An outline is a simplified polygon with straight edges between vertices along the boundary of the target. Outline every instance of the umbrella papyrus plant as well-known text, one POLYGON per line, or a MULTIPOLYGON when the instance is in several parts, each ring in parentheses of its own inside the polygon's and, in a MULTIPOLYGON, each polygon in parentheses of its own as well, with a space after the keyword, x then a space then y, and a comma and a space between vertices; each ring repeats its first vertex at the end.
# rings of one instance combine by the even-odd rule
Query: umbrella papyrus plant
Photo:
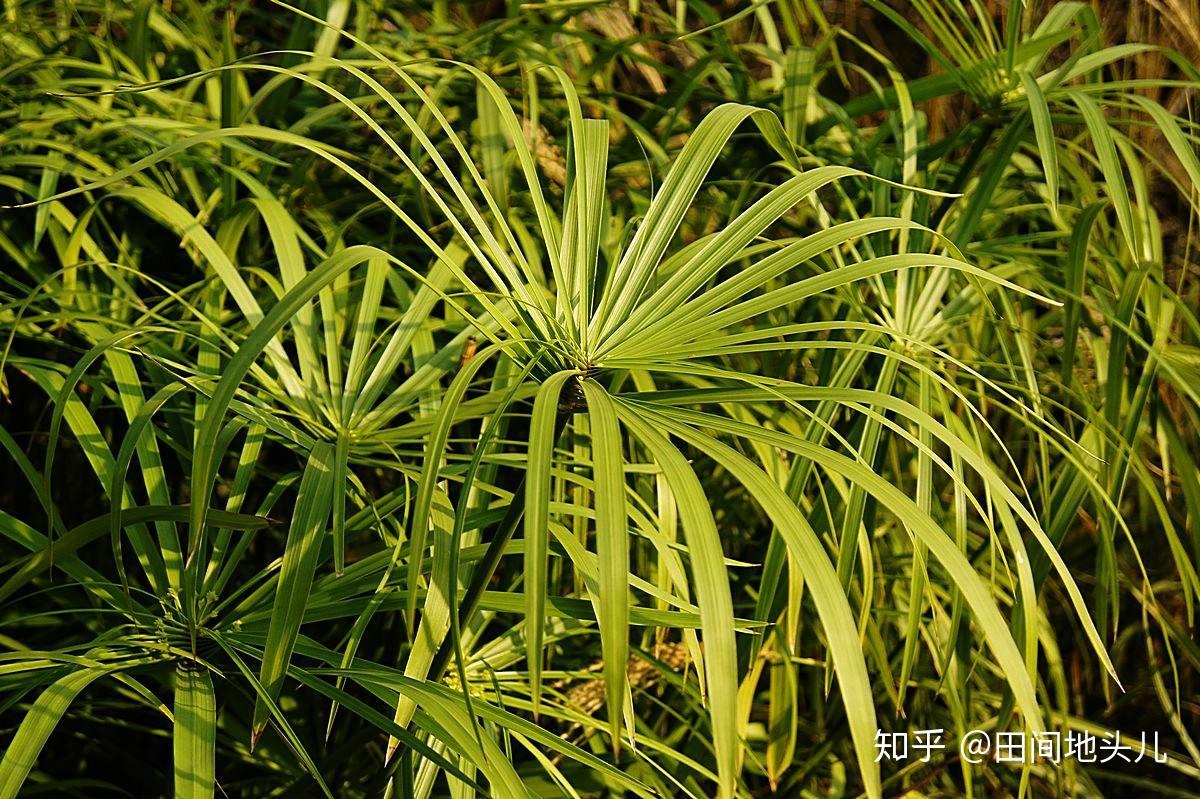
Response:
MULTIPOLYGON (((91 578, 71 552, 100 535, 130 542, 144 574, 133 579, 161 603, 170 631, 159 661, 179 661, 175 686, 177 791, 210 796, 216 714, 210 657, 220 655, 253 698, 249 738, 273 725, 320 782, 278 699, 292 682, 356 713, 389 737, 387 768, 414 756, 468 785, 477 767, 497 795, 523 795, 519 777, 496 742, 502 734, 559 754, 647 796, 648 787, 536 725, 567 718, 567 706, 546 683, 548 653, 597 631, 612 756, 680 762, 727 798, 737 794, 749 712, 762 661, 803 642, 794 621, 802 604, 814 607, 819 629, 808 633, 837 689, 867 794, 883 795, 873 742, 878 723, 874 671, 888 668, 873 639, 875 513, 884 514, 913 547, 914 591, 966 610, 1025 726, 1040 731, 1036 557, 1049 561, 1101 663, 1113 670, 1081 596, 1014 471, 989 451, 1007 452, 976 406, 1012 394, 963 368, 953 353, 963 316, 1007 309, 1016 297, 1050 306, 1019 269, 981 268, 950 239, 913 220, 913 196, 945 197, 915 185, 915 155, 889 182, 849 166, 825 166, 799 150, 771 111, 734 102, 707 109, 637 211, 612 202, 611 122, 582 106, 565 74, 541 70, 527 79, 565 107, 566 180, 560 196, 548 188, 529 129, 504 88, 477 67, 444 62, 398 63, 361 40, 362 59, 296 50, 299 67, 267 55, 113 95, 149 93, 191 80, 237 83, 251 75, 301 84, 365 131, 391 162, 388 179, 374 179, 354 155, 302 132, 237 120, 182 119, 165 133, 171 143, 130 164, 88 164, 74 190, 17 184, 41 208, 73 280, 81 249, 98 265, 98 283, 129 308, 120 262, 86 232, 107 204, 128 203, 185 242, 207 279, 169 300, 187 312, 166 321, 161 309, 108 321, 83 303, 54 308, 89 347, 69 372, 27 357, 14 359, 54 401, 53 425, 84 441, 114 511, 86 529, 57 530, 51 494, 52 454, 36 474, 53 535, 22 538, 32 552, 0 591, 8 597, 56 562, 82 582, 91 578), (639 733, 630 681, 631 627, 648 625, 680 639, 697 671, 714 768, 639 733), (343 239, 335 224, 320 230, 265 189, 252 173, 273 161, 263 148, 308 156, 357 187, 404 232, 404 253, 343 239), (771 538, 764 573, 786 574, 788 611, 777 614, 776 584, 762 580, 754 607, 742 612, 745 567, 732 552, 736 519, 709 491, 717 472, 745 491, 741 510, 764 515, 771 538), (214 218, 185 208, 154 175, 193 153, 227 157, 229 206, 214 218), (73 391, 90 368, 113 373, 129 429, 113 455, 73 391), (261 577, 238 586, 230 580, 278 499, 295 487, 281 547, 261 577), (240 506, 264 442, 285 443, 299 463, 251 516, 240 506), (154 419, 165 408, 188 434, 172 440, 188 479, 189 503, 165 491, 154 419), (977 524, 1009 561, 1011 594, 981 578, 959 532, 977 524), (358 639, 384 613, 402 619, 407 640, 395 664, 358 658, 358 639), (762 168, 734 202, 710 173, 731 149, 757 151, 762 168), (481 144, 426 89, 471 82, 481 144), (866 185, 900 196, 890 213, 861 216, 843 198, 866 185), (915 479, 884 478, 876 466, 884 435, 914 464, 915 479), (303 634, 336 613, 354 616, 354 630, 334 649, 303 634), (488 647, 479 632, 489 614, 517 618, 511 647, 488 647), (760 376, 758 364, 813 357, 825 367, 788 378, 760 376), (686 224, 715 192, 727 201, 709 229, 686 224), (498 663, 525 668, 519 684, 491 685, 498 663), (146 503, 124 492, 130 464, 139 464, 146 503), (136 343, 149 324, 165 324, 163 341, 136 343), (377 547, 359 560, 345 554, 366 541, 377 547), (933 511, 951 496, 953 525, 933 511), (66 203, 91 202, 76 222, 66 203), (211 501, 217 486, 228 491, 223 510, 211 501), (876 369, 873 391, 854 383, 876 369), (916 402, 890 387, 914 386, 916 402), (422 202, 436 225, 415 218, 422 202), (383 472, 393 489, 375 496, 383 472)), ((44 692, 4 761, 2 785, 16 792, 48 733, 46 723, 94 679, 142 667, 146 607, 121 586, 91 587, 136 629, 117 654, 99 649, 44 692)), ((1070 459, 1087 457, 1071 440, 1052 439, 1070 459)))

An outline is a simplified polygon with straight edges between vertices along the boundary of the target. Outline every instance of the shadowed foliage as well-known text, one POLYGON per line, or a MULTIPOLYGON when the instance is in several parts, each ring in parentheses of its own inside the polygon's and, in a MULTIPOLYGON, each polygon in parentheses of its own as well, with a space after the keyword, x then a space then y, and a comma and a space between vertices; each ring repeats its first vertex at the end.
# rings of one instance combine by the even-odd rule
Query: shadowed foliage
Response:
POLYGON ((1191 797, 1200 789, 1195 603, 1200 590, 1200 291, 1193 248, 1200 129, 1192 120, 1200 12, 1177 0, 1132 5, 957 0, 393 3, 260 0, 10 0, 0 33, 0 796, 353 797, 1191 797), (1130 762, 968 762, 956 742, 970 730, 1125 736, 1130 762), (899 763, 879 756, 877 735, 938 729, 946 747, 899 763))

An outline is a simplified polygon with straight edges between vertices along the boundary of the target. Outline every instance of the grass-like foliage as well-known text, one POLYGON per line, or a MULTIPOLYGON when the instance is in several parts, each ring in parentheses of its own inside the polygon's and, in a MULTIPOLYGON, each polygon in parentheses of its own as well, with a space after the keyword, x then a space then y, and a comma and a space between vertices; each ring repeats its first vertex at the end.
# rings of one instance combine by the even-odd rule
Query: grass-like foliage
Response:
MULTIPOLYGON (((9 0, 0 35, 0 796, 341 797, 1002 797, 1194 796, 1200 788, 1200 651, 1193 628, 1200 556, 1200 288, 1192 249, 1200 130, 1188 115, 1200 73, 1181 50, 1132 39, 1084 2, 870 1, 842 20, 816 2, 409 3, 172 0, 9 0), (1155 734, 1167 763, 969 763, 955 743, 968 730, 1155 734), (879 762, 876 734, 937 729, 947 747, 925 760, 879 762)), ((1182 3, 1161 1, 1127 11, 1184 32, 1200 30, 1182 3)))

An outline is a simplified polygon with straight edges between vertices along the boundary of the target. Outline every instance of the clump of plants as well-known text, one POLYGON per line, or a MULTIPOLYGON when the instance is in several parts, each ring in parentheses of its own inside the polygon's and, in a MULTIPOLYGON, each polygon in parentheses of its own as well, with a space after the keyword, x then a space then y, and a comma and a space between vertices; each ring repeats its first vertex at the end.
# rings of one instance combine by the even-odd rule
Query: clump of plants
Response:
POLYGON ((1193 796, 1200 784, 1194 604, 1200 589, 1200 290, 1193 251, 1198 129, 1191 117, 1196 19, 1167 2, 1127 10, 1151 22, 1121 29, 1087 3, 881 2, 838 16, 816 3, 424 3, 27 0, 7 4, 0 34, 0 325, 0 796, 338 797, 1193 796), (1158 758, 1008 762, 963 756, 957 741, 972 732, 1154 737, 1158 758), (917 731, 938 731, 945 745, 905 760, 880 744, 917 731), (1171 45, 1129 38, 1165 25, 1178 21, 1171 45))

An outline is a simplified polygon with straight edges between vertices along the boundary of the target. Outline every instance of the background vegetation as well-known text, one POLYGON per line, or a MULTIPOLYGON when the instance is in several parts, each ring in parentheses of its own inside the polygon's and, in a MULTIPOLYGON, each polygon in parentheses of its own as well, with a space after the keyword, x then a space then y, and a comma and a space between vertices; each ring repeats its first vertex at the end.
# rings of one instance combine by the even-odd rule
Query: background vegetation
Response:
POLYGON ((0 38, 0 467, 0 797, 606 796, 995 797, 1195 796, 1200 787, 1200 652, 1194 630, 1200 554, 1200 290, 1193 247, 1198 128, 1191 118, 1200 17, 1184 0, 1104 4, 938 0, 845 2, 482 2, 6 0, 0 38), (1157 733, 1167 764, 976 764, 960 759, 954 741, 973 729, 1157 733), (876 763, 875 732, 943 729, 948 746, 926 762, 876 763))

